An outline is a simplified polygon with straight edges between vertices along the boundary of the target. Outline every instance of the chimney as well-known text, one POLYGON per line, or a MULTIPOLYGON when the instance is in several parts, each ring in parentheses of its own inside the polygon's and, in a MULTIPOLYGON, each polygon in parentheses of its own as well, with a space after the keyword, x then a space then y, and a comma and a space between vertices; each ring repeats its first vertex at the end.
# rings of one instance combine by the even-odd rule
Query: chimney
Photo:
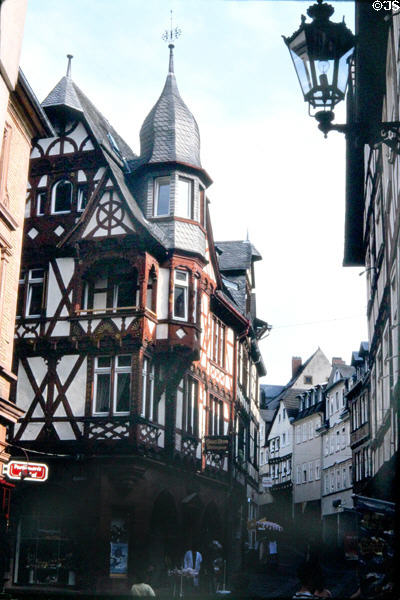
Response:
POLYGON ((340 357, 332 357, 332 366, 341 365, 345 365, 345 361, 340 357))
POLYGON ((302 361, 301 357, 295 356, 293 357, 292 358, 292 378, 296 376, 302 366, 302 361))

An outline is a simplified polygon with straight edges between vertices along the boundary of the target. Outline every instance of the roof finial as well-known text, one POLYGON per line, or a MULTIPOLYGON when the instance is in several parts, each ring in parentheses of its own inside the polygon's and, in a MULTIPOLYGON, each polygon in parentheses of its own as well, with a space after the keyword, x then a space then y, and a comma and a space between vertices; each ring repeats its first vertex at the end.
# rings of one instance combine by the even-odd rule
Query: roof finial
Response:
POLYGON ((169 73, 174 73, 173 54, 174 43, 173 42, 177 40, 181 34, 181 29, 178 27, 173 28, 173 12, 171 9, 170 14, 170 27, 169 31, 165 30, 161 38, 166 42, 168 42, 168 46, 170 50, 169 63, 169 73))
POLYGON ((66 76, 68 77, 71 77, 71 63, 73 56, 74 55, 69 54, 67 55, 68 61, 66 76))

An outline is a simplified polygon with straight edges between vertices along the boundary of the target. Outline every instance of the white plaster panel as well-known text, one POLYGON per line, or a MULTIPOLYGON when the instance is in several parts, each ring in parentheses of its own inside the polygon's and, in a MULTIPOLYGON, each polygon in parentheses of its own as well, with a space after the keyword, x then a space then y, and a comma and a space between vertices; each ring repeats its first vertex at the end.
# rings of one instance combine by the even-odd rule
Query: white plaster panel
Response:
MULTIPOLYGON (((33 410, 32 417, 35 418, 40 418, 44 417, 44 413, 40 405, 38 404, 37 404, 34 411, 33 410)), ((43 392, 43 395, 45 402, 47 398, 47 385, 45 389, 43 392)))
POLYGON ((80 319, 79 324, 86 333, 87 333, 88 327, 88 321, 86 320, 81 320, 80 319))
POLYGON ((83 232, 82 237, 84 237, 88 235, 97 225, 96 214, 96 212, 94 212, 89 221, 83 232))
MULTIPOLYGON (((86 393, 87 371, 87 360, 85 359, 66 392, 66 396, 74 416, 84 416, 85 412, 85 397, 86 393)), ((76 356, 70 357, 73 361, 74 365, 77 357, 76 356)))
POLYGON ((40 158, 41 155, 40 152, 37 147, 34 147, 31 153, 30 158, 34 159, 35 158, 40 158))
POLYGON ((27 219, 28 218, 30 217, 31 207, 31 200, 28 200, 25 207, 25 211, 24 215, 27 219))
POLYGON ((168 337, 168 324, 159 324, 157 325, 156 338, 159 339, 167 339, 168 337))
POLYGON ((40 432, 43 426, 43 423, 29 423, 21 437, 21 440, 32 440, 36 439, 40 432))
POLYGON ((122 318, 118 317, 119 318, 112 318, 112 321, 116 326, 119 330, 121 330, 122 322, 122 318))
POLYGON ((20 362, 18 370, 17 390, 16 403, 18 407, 25 411, 27 411, 29 408, 33 399, 34 393, 25 371, 25 370, 20 362))
POLYGON ((66 412, 63 404, 59 404, 54 414, 55 417, 62 417, 67 418, 67 414, 66 412))
POLYGON ((86 129, 83 124, 79 122, 72 132, 68 136, 73 139, 76 143, 78 146, 78 148, 88 135, 88 133, 86 129))
POLYGON ((165 425, 165 392, 164 392, 161 397, 158 407, 158 420, 159 424, 164 425, 165 425))
POLYGON ((46 187, 48 182, 48 177, 47 175, 43 175, 40 179, 38 185, 39 189, 41 187, 46 187))
POLYGON ((177 433, 175 437, 175 447, 179 452, 181 449, 181 435, 177 433))
POLYGON ((65 257, 67 258, 56 259, 57 264, 60 271, 63 282, 66 288, 71 280, 74 273, 74 259, 71 257, 65 257))
POLYGON ((159 319, 164 319, 168 318, 168 305, 169 285, 169 281, 170 273, 169 269, 161 268, 159 271, 159 280, 157 288, 157 315, 159 319))
POLYGON ((51 147, 48 153, 50 155, 56 155, 60 154, 60 142, 58 142, 52 147, 51 147))
POLYGON ((49 264, 48 281, 47 299, 46 308, 46 316, 49 317, 53 316, 62 298, 61 292, 60 290, 51 264, 49 264))
POLYGON ((90 139, 87 139, 87 140, 83 146, 82 149, 82 151, 87 151, 95 149, 90 139))
POLYGON ((126 214, 125 213, 123 220, 123 224, 127 227, 135 231, 135 229, 133 225, 132 221, 128 215, 126 214))
MULTIPOLYGON (((117 227, 112 228, 111 233, 111 235, 121 235, 126 234, 126 231, 121 226, 117 226, 117 227)), ((104 235, 104 232, 100 234, 103 235, 104 235)), ((97 235, 97 234, 98 233, 94 234, 97 235)))
POLYGON ((76 439, 76 437, 74 433, 70 424, 71 423, 65 422, 54 422, 53 425, 60 440, 63 440, 76 439))
POLYGON ((87 178, 84 171, 83 170, 79 170, 78 173, 78 182, 86 182, 87 180, 87 178))
POLYGON ((53 336, 65 337, 70 335, 70 324, 66 321, 60 321, 58 322, 57 322, 53 330, 52 335, 53 336))
POLYGON ((160 434, 158 438, 157 443, 159 447, 164 448, 165 444, 165 433, 164 431, 160 431, 160 434))
POLYGON ((53 137, 49 138, 41 139, 38 143, 38 144, 42 149, 45 154, 46 152, 49 147, 57 138, 56 137, 53 137))
POLYGON ((100 167, 96 173, 94 177, 94 181, 96 181, 100 180, 103 175, 105 171, 105 167, 100 167))
POLYGON ((176 396, 176 426, 177 428, 181 428, 182 424, 183 406, 183 395, 182 391, 178 390, 176 396))
POLYGON ((71 153, 75 152, 75 149, 73 145, 67 140, 65 140, 64 143, 64 154, 71 153))
POLYGON ((127 317, 125 321, 125 325, 127 329, 128 328, 134 319, 136 317, 127 317))
POLYGON ((47 373, 47 365, 42 357, 31 357, 27 359, 37 384, 40 385, 44 378, 47 373))
POLYGON ((153 334, 155 326, 155 323, 149 319, 147 319, 147 323, 150 333, 153 334))

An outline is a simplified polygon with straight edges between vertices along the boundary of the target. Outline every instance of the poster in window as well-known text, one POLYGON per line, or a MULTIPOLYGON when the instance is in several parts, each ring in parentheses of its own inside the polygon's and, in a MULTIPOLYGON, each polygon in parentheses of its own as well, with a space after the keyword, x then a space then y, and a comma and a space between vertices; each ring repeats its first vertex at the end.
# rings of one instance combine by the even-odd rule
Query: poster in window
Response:
POLYGON ((110 541, 110 575, 127 575, 128 571, 128 536, 126 519, 122 518, 113 518, 111 522, 110 541))

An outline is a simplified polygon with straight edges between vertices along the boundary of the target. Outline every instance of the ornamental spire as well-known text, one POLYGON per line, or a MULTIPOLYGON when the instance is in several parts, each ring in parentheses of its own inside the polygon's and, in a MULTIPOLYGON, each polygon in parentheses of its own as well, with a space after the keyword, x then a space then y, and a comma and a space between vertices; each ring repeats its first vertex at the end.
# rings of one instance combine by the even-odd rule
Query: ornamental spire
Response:
POLYGON ((71 63, 73 56, 74 55, 69 54, 67 55, 68 63, 67 68, 66 77, 71 77, 71 63))
POLYGON ((166 42, 168 42, 168 46, 170 50, 169 61, 169 68, 168 73, 174 73, 174 65, 173 56, 174 42, 178 39, 181 34, 181 29, 178 27, 173 28, 173 12, 171 9, 170 14, 170 29, 163 32, 162 39, 166 42))

